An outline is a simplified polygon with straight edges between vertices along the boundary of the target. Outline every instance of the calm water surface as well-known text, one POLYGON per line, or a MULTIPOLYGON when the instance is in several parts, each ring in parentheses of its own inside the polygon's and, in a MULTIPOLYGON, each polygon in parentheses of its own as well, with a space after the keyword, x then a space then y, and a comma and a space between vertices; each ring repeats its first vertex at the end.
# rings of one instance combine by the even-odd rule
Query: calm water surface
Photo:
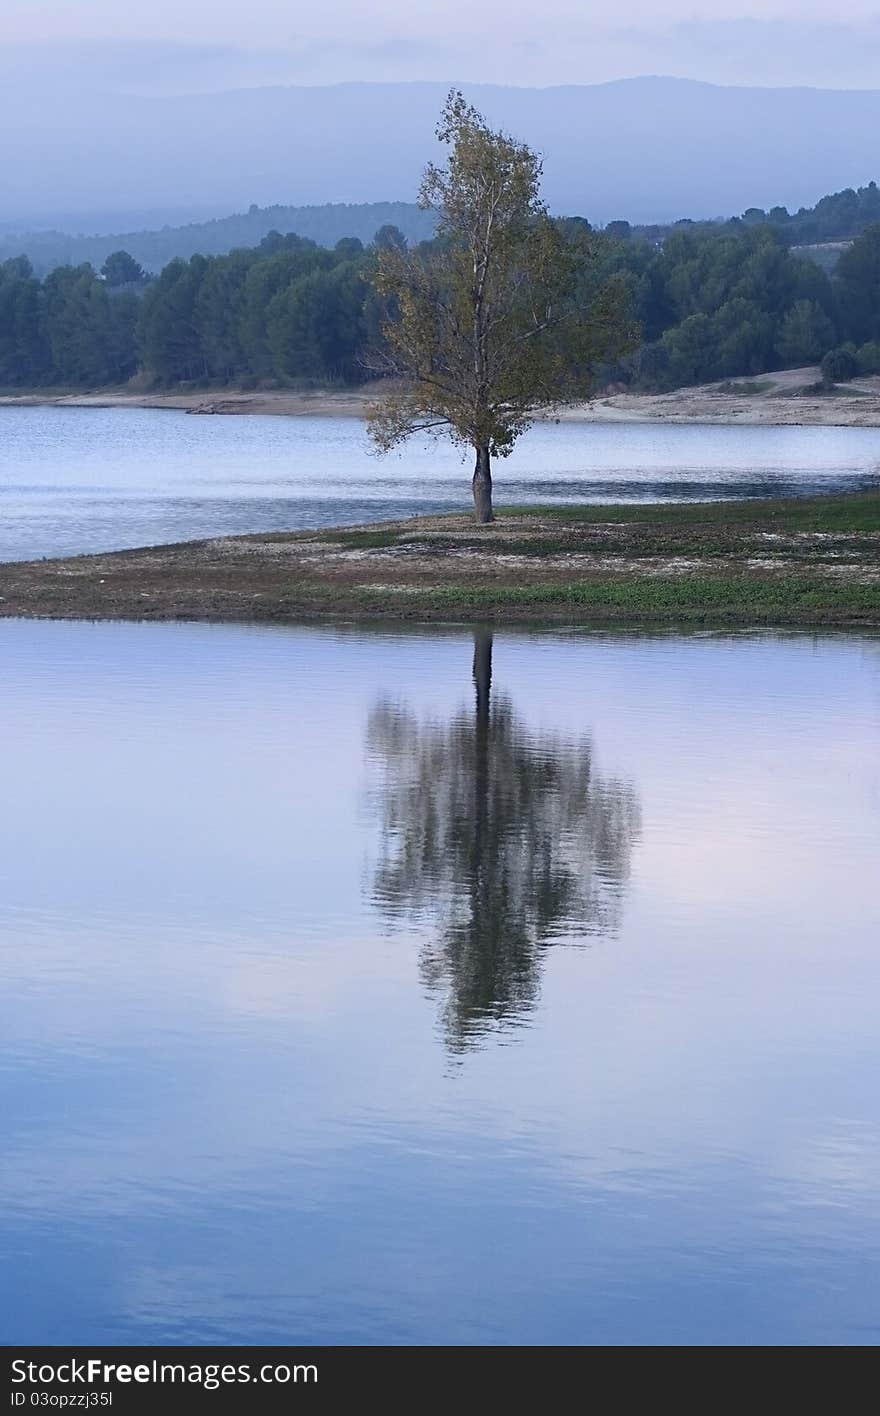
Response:
POLYGON ((379 632, 1 622, 0 1005, 3 1025, 0 1340, 7 1343, 876 1343, 880 1266, 879 827, 880 640, 812 636, 669 637, 379 632))
MULTIPOLYGON (((72 554, 236 533, 357 523, 413 514, 456 510, 469 504, 468 469, 454 450, 442 444, 417 447, 379 461, 369 453, 363 423, 346 418, 202 417, 167 411, 51 408, 0 408, 0 561, 72 554)), ((880 429, 722 427, 566 423, 537 425, 497 469, 497 499, 506 504, 564 501, 634 501, 768 495, 842 489, 880 483, 880 429)))

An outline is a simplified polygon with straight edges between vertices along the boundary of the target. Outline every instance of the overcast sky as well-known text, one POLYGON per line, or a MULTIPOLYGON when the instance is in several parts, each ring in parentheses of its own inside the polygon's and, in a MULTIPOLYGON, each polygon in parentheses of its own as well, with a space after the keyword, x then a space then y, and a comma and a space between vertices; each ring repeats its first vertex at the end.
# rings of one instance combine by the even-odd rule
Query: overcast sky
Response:
POLYGON ((125 5, 115 0, 0 0, 0 76, 69 74, 74 79, 148 91, 208 90, 250 84, 432 79, 528 84, 589 83, 642 74, 667 74, 737 84, 880 87, 880 0, 711 0, 629 0, 620 8, 587 0, 354 0, 327 0, 311 5, 267 0, 147 0, 141 5, 125 5))

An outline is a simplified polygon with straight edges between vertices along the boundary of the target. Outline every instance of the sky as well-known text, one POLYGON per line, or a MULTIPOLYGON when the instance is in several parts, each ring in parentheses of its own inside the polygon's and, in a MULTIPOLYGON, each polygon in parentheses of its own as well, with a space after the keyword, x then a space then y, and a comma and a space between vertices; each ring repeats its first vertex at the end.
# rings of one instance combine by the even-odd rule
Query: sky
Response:
POLYGON ((189 92, 278 83, 318 84, 357 80, 388 81, 430 79, 541 85, 599 82, 644 74, 674 75, 719 83, 852 88, 880 88, 880 0, 767 0, 631 0, 620 10, 589 0, 467 0, 330 0, 313 7, 263 0, 156 0, 135 8, 107 0, 0 0, 0 30, 4 38, 0 75, 47 77, 141 92, 189 92))

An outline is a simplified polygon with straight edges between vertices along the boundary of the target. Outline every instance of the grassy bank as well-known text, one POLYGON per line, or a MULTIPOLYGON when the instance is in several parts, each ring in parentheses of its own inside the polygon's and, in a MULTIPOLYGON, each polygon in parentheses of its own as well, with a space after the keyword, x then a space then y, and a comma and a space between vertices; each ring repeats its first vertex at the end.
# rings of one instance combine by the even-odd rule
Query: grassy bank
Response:
POLYGON ((492 527, 478 528, 465 516, 436 517, 333 531, 236 537, 71 559, 0 565, 0 615, 63 618, 185 619, 228 621, 290 621, 306 619, 541 620, 574 623, 642 622, 720 625, 880 626, 880 491, 853 495, 769 501, 716 502, 685 505, 540 507, 502 512, 492 527))

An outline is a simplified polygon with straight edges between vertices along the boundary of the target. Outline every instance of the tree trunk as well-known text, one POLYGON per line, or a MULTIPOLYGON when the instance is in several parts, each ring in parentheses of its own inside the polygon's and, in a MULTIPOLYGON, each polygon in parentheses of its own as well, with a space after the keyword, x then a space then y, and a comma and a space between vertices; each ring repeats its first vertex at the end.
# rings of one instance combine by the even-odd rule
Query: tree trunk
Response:
POLYGON ((492 666, 493 632, 488 628, 478 628, 474 632, 473 676, 476 694, 477 741, 488 739, 492 666))
POLYGON ((479 628, 474 631, 473 674, 476 696, 475 746, 472 835, 469 880, 472 937, 480 950, 492 921, 492 871, 486 869, 487 844, 490 840, 490 704, 493 636, 491 629, 479 628))
POLYGON ((478 524, 487 524, 494 520, 492 505, 492 486, 489 447, 479 445, 476 450, 476 465, 472 483, 475 512, 475 518, 478 524))

